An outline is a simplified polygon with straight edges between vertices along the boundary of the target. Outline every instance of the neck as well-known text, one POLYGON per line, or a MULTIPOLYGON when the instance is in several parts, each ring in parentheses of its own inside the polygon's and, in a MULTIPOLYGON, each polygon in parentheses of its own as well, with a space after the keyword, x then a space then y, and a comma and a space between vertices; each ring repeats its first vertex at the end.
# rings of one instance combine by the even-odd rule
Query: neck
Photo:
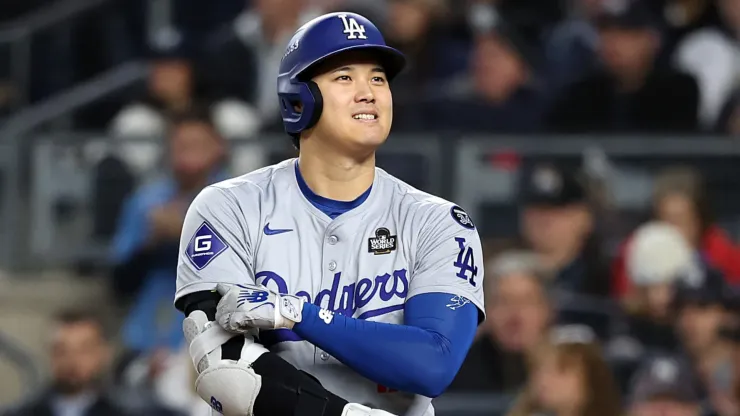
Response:
POLYGON ((643 66, 619 75, 616 79, 618 88, 621 92, 628 93, 636 92, 642 88, 650 72, 651 64, 647 64, 643 66))
POLYGON ((354 158, 341 155, 325 147, 317 148, 322 145, 313 144, 314 141, 303 141, 299 159, 300 172, 306 183, 313 192, 322 197, 339 201, 351 201, 363 194, 373 183, 375 172, 375 157, 374 152, 364 157, 354 158))

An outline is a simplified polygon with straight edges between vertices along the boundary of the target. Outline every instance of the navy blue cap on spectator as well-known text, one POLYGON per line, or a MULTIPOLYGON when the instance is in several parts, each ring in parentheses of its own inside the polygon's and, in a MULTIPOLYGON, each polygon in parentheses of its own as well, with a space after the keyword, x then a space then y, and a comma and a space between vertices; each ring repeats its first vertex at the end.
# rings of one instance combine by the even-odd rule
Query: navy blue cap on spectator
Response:
POLYGON ((697 381, 691 367, 683 360, 669 356, 657 356, 649 359, 640 366, 633 379, 630 389, 631 400, 632 404, 642 403, 659 398, 663 399, 668 398, 683 402, 696 402, 700 400, 700 394, 697 381))
POLYGON ((720 305, 729 308, 731 299, 728 287, 722 274, 718 271, 714 269, 704 269, 692 276, 685 276, 677 282, 674 301, 676 306, 680 307, 687 304, 702 305, 720 305))
POLYGON ((585 185, 571 172, 548 165, 536 166, 529 172, 524 175, 524 181, 521 196, 521 202, 525 205, 560 206, 565 206, 573 204, 582 203, 587 201, 587 191, 585 185))
POLYGON ((596 24, 601 28, 613 28, 638 29, 654 27, 656 23, 656 19, 643 1, 637 0, 605 0, 602 5, 602 9, 596 19, 596 24))
POLYGON ((157 32, 150 40, 148 45, 147 58, 154 60, 190 60, 192 52, 188 43, 182 32, 172 28, 165 28, 157 32))

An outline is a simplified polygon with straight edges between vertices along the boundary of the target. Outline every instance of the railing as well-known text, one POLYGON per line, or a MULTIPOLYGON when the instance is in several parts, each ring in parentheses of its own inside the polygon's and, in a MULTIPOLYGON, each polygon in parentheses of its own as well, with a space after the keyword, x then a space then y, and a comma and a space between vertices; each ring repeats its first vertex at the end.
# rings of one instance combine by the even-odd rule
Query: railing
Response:
MULTIPOLYGON (((722 138, 672 139, 661 140, 637 138, 596 140, 551 137, 512 139, 504 137, 450 139, 431 135, 421 137, 393 136, 378 154, 378 164, 414 186, 454 201, 467 209, 484 237, 515 236, 518 219, 517 195, 521 167, 543 160, 592 169, 594 175, 601 175, 614 209, 639 213, 648 209, 654 171, 674 163, 692 164, 704 171, 715 194, 715 206, 724 225, 735 232, 740 216, 740 184, 740 145, 722 138)), ((94 168, 104 154, 124 154, 127 148, 144 147, 143 152, 157 152, 159 139, 114 141, 104 136, 87 134, 32 137, 26 144, 31 150, 32 180, 27 200, 11 180, 3 191, 5 230, 3 243, 6 260, 31 260, 33 264, 68 265, 80 256, 95 257, 106 253, 105 242, 91 239, 92 180, 94 168), (60 208, 63 204, 64 215, 60 218, 60 208)), ((259 166, 243 164, 254 155, 266 155, 260 164, 268 164, 294 155, 287 138, 279 135, 258 140, 235 140, 231 142, 232 167, 234 175, 259 166)), ((6 174, 17 162, 11 157, 3 159, 6 174)), ((12 155, 14 150, 10 146, 5 154, 12 155)))

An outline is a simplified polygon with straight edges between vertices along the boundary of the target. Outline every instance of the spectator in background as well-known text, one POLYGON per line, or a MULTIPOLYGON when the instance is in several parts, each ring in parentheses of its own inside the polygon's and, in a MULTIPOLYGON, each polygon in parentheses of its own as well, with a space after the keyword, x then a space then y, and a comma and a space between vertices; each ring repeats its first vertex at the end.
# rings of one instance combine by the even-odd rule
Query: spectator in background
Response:
POLYGON ((553 278, 553 286, 564 291, 598 297, 609 296, 610 286, 607 267, 601 254, 600 244, 594 232, 594 219, 589 203, 586 187, 574 173, 545 164, 535 166, 530 173, 525 175, 521 200, 522 211, 521 222, 521 233, 527 245, 540 256, 546 267, 556 271, 553 278))
POLYGON ((526 362, 542 339, 553 318, 547 285, 549 274, 535 254, 529 252, 507 251, 495 257, 486 266, 486 297, 487 319, 482 329, 481 336, 472 347, 456 378, 450 387, 449 391, 466 391, 512 393, 520 388, 527 379, 527 369, 526 362))
POLYGON ((706 393, 710 399, 731 396, 733 388, 732 381, 733 377, 732 354, 731 344, 725 341, 720 335, 721 328, 727 323, 731 316, 729 292, 722 276, 716 272, 711 270, 692 279, 686 279, 681 281, 676 293, 677 328, 681 339, 681 343, 692 362, 696 373, 706 389, 706 393))
POLYGON ((590 416, 594 415, 613 416, 621 415, 621 406, 618 388, 598 345, 596 336, 588 327, 575 325, 555 328, 546 341, 538 350, 531 364, 532 375, 524 391, 508 416, 528 416, 542 414, 557 416, 590 416))
POLYGON ((676 50, 676 46, 682 42, 686 37, 696 31, 709 26, 718 26, 720 21, 717 6, 717 0, 656 0, 644 2, 659 20, 661 29, 664 33, 664 46, 661 61, 669 63, 676 50))
POLYGON ((677 48, 674 58, 677 67, 691 74, 697 79, 700 89, 700 120, 703 128, 708 131, 714 130, 718 122, 723 108, 731 97, 732 93, 738 85, 738 76, 740 72, 740 2, 733 0, 717 0, 724 27, 707 27, 687 35, 677 48))
MULTIPOLYGON (((427 94, 428 101, 421 105, 413 105, 415 129, 448 130, 461 133, 497 132, 502 133, 529 133, 538 131, 546 104, 545 96, 536 74, 537 51, 511 26, 501 23, 495 27, 476 35, 470 70, 464 77, 452 80, 449 84, 427 94)), ((405 129, 409 120, 402 120, 408 113, 399 108, 400 127, 405 129)))
POLYGON ((234 20, 232 24, 210 36, 203 44, 204 54, 201 59, 202 72, 206 75, 206 86, 218 99, 234 99, 245 102, 256 110, 254 119, 261 120, 260 126, 268 128, 273 124, 282 131, 279 103, 275 98, 275 78, 288 41, 297 28, 319 14, 318 10, 308 7, 308 0, 252 0, 234 20))
POLYGON ((656 60, 661 44, 660 34, 655 28, 652 16, 642 1, 617 0, 603 4, 610 5, 597 17, 600 44, 599 53, 605 69, 570 87, 554 106, 549 118, 551 127, 557 132, 580 133, 689 133, 697 130, 698 88, 695 80, 689 75, 669 69, 663 69, 656 65, 656 60))
POLYGON ((156 142, 141 142, 129 144, 126 139, 135 138, 162 138, 167 132, 169 118, 178 113, 189 111, 195 108, 207 108, 219 133, 225 137, 251 137, 259 128, 259 119, 257 113, 243 103, 236 100, 215 100, 204 92, 201 80, 197 77, 193 62, 194 54, 193 47, 176 31, 164 30, 159 32, 155 44, 150 52, 151 65, 146 91, 142 97, 124 108, 115 116, 110 125, 110 133, 122 142, 119 154, 130 167, 138 174, 148 173, 155 168, 162 156, 159 150, 162 146, 156 142))
POLYGON ((55 327, 51 337, 51 384, 36 397, 5 414, 11 416, 47 415, 52 416, 121 416, 129 414, 109 395, 108 389, 103 382, 105 373, 110 363, 112 351, 105 334, 103 324, 95 314, 75 311, 65 311, 55 316, 55 327))
POLYGON ((627 249, 627 273, 634 291, 623 299, 627 315, 627 336, 635 347, 628 350, 631 360, 636 360, 647 351, 659 350, 664 353, 677 353, 679 342, 673 326, 675 318, 673 313, 674 289, 678 280, 689 277, 702 272, 691 247, 681 233, 672 225, 660 222, 650 222, 637 229, 627 249))
POLYGON ((638 371, 631 386, 628 412, 629 416, 699 416, 704 414, 701 402, 701 395, 697 387, 697 383, 690 367, 684 361, 670 356, 661 355, 647 359, 638 371))
POLYGON ((440 81, 459 74, 465 70, 465 64, 468 59, 469 46, 460 41, 456 41, 447 35, 445 17, 448 13, 448 3, 444 0, 390 0, 388 4, 387 19, 387 27, 384 32, 387 44, 400 50, 406 55, 408 61, 406 69, 393 82, 394 103, 401 104, 409 102, 417 102, 420 95, 428 88, 438 88, 440 81))
POLYGON ((519 26, 529 39, 541 39, 558 22, 563 18, 563 11, 562 2, 554 2, 535 0, 467 0, 460 3, 468 3, 467 12, 469 22, 474 28, 478 28, 489 25, 499 14, 503 20, 519 22, 519 26))
POLYGON ((183 346, 181 322, 183 317, 171 306, 175 288, 175 278, 181 228, 186 211, 192 200, 205 186, 226 178, 224 170, 225 142, 219 135, 205 111, 192 111, 175 116, 171 123, 168 140, 168 166, 170 170, 164 177, 138 189, 126 203, 112 247, 114 264, 113 277, 116 296, 120 299, 128 295, 136 295, 135 301, 123 327, 123 342, 131 357, 141 357, 144 361, 155 357, 155 364, 183 346))
MULTIPOLYGON (((719 270, 731 284, 740 283, 740 252, 727 235, 714 222, 705 185, 700 173, 688 167, 676 167, 667 169, 659 173, 655 182, 652 205, 654 218, 671 224, 679 230, 695 252, 701 257, 707 266, 719 270)), ((630 280, 626 273, 625 262, 625 251, 629 244, 629 239, 616 259, 614 269, 614 287, 616 295, 621 297, 630 292, 630 280)))
POLYGON ((546 74, 549 86, 557 93, 590 75, 599 68, 598 52, 599 40, 596 24, 596 19, 602 9, 602 0, 570 0, 569 16, 563 21, 558 24, 546 38, 546 51, 547 65, 546 74))

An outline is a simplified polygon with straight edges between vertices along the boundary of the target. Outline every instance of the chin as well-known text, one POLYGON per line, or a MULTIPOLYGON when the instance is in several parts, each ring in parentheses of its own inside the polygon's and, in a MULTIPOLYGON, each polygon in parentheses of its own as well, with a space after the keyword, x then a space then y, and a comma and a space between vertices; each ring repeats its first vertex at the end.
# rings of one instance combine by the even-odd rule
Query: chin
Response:
POLYGON ((352 138, 350 141, 350 146, 357 148, 364 148, 377 147, 381 145, 386 141, 388 136, 387 133, 375 132, 369 132, 366 131, 362 132, 355 132, 348 136, 352 138))

